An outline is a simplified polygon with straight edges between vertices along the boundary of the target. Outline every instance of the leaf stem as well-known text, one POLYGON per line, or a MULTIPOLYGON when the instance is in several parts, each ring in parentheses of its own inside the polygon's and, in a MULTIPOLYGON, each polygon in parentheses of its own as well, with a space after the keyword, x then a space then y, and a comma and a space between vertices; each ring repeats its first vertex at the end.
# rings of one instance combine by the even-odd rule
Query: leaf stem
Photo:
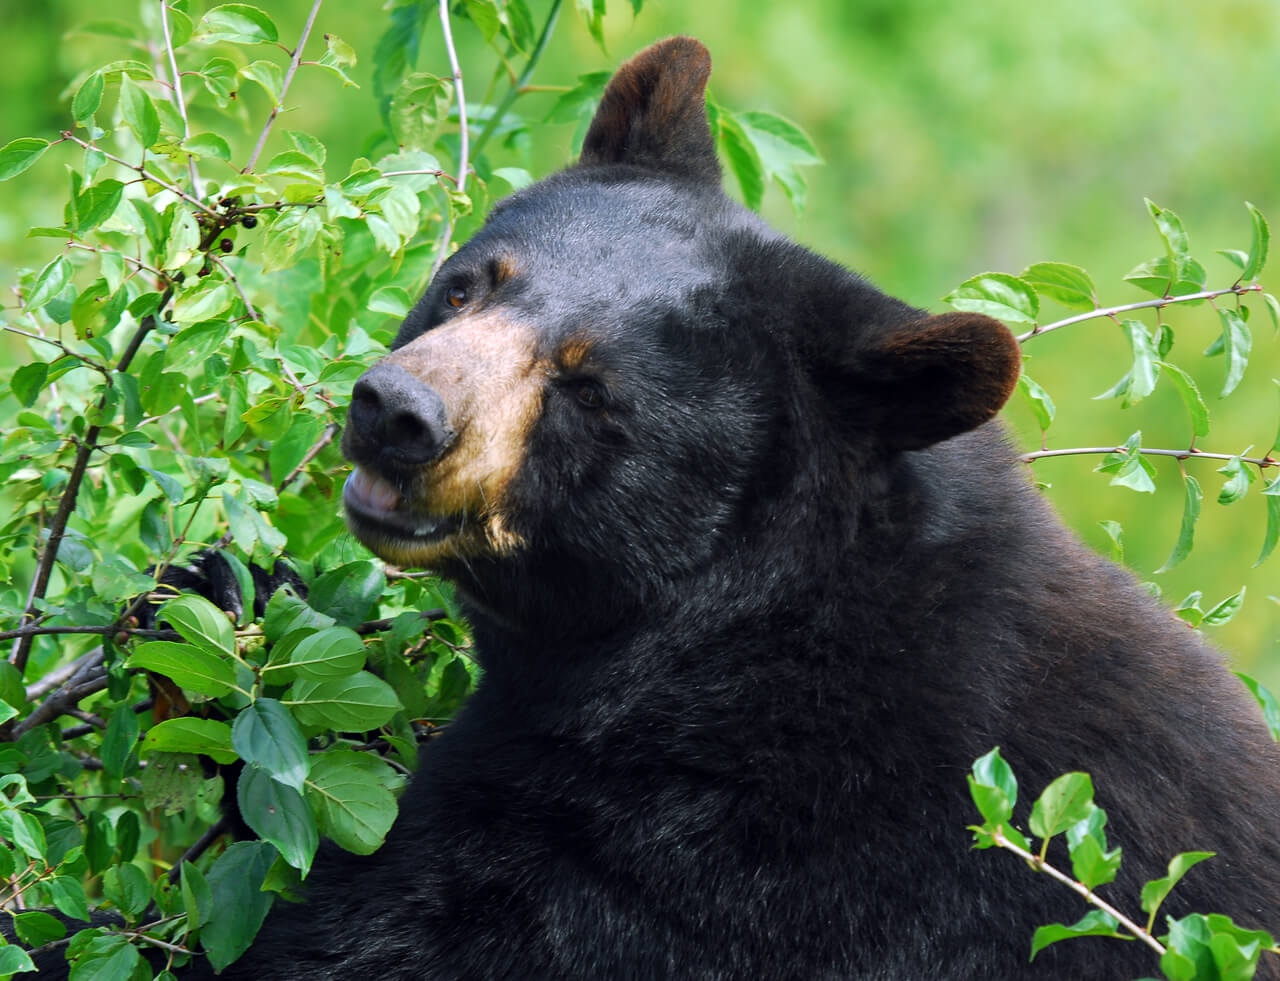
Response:
POLYGON ((102 154, 105 158, 139 174, 143 179, 155 184, 176 195, 193 207, 217 219, 219 214, 197 198, 175 185, 169 183, 150 172, 141 164, 133 164, 78 137, 70 131, 62 131, 60 135, 64 139, 69 140, 86 149, 92 149, 102 154))
POLYGON ((1082 883, 1073 879, 1049 864, 1041 858, 1022 848, 1004 836, 998 827, 990 831, 992 839, 997 846, 1010 851, 1022 858, 1036 870, 1043 872, 1074 891, 1092 905, 1110 915, 1134 935, 1163 957, 1167 949, 1148 932, 1096 894, 1082 883))
POLYGON ((1102 317, 1113 317, 1118 314, 1140 309, 1154 308, 1161 309, 1172 304, 1212 299, 1227 294, 1241 295, 1252 292, 1261 293, 1263 288, 1257 284, 1242 286, 1237 284, 1224 289, 1210 290, 1178 296, 1167 297, 1104 308, 1100 308, 1043 326, 1036 325, 1031 331, 1015 337, 1020 344, 1030 339, 1073 324, 1102 317))
MULTIPOLYGON (((1023 454, 1018 457, 1020 462, 1029 463, 1045 458, 1078 455, 1103 455, 1113 453, 1126 453, 1131 452, 1122 446, 1108 446, 1106 447, 1081 447, 1053 450, 1044 449, 1023 454)), ((1192 447, 1182 450, 1140 447, 1136 452, 1146 455, 1172 457, 1182 462, 1191 458, 1200 458, 1229 461, 1238 458, 1233 454, 1226 454, 1203 451, 1192 447)), ((1254 465, 1261 470, 1266 468, 1280 466, 1280 461, 1270 456, 1262 457, 1249 457, 1239 456, 1242 462, 1254 465)))

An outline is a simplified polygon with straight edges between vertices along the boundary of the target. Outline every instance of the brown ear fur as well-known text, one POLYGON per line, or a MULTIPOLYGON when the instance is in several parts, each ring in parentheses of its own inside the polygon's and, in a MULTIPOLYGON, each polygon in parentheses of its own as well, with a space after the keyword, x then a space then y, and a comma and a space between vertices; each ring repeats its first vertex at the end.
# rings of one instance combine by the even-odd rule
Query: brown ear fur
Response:
POLYGON ((979 314, 957 312, 931 316, 894 328, 877 338, 871 349, 860 352, 857 371, 859 388, 866 395, 873 422, 887 445, 903 449, 920 449, 972 429, 994 417, 1014 391, 1020 371, 1020 347, 1010 331, 1000 322, 979 314))
POLYGON ((720 171, 706 114, 705 90, 711 69, 710 54, 700 42, 688 37, 675 37, 653 44, 622 65, 608 85, 585 138, 580 161, 582 165, 620 163, 637 164, 718 184, 720 171))

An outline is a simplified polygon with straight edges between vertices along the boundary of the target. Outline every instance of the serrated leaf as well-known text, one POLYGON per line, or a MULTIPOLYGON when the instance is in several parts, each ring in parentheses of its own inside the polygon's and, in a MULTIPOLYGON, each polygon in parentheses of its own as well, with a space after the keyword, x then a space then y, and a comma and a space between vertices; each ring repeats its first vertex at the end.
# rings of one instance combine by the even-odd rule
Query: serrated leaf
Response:
POLYGON ((1141 430, 1131 435, 1124 446, 1107 455, 1094 470, 1112 475, 1111 486, 1124 486, 1142 493, 1153 493, 1155 489, 1154 474, 1154 467, 1141 453, 1141 430))
POLYGON ((1130 346, 1132 357, 1131 367, 1122 379, 1108 391, 1094 397, 1098 399, 1122 397, 1122 407, 1127 408, 1151 394, 1159 377, 1159 362, 1155 342, 1142 322, 1128 319, 1121 322, 1120 326, 1130 346))
POLYGON ((1219 348, 1227 357, 1227 373, 1219 398, 1225 398, 1236 388, 1242 379, 1247 366, 1252 344, 1251 332, 1244 319, 1235 309, 1219 308, 1218 312, 1223 328, 1218 340, 1206 353, 1218 353, 1219 348))
POLYGON ((10 142, 0 149, 0 181, 8 180, 24 172, 36 162, 51 145, 47 140, 32 138, 20 138, 10 142))
POLYGON ((201 33, 204 40, 221 40, 247 44, 274 43, 278 40, 278 31, 272 19, 261 9, 247 4, 232 3, 219 6, 207 11, 201 23, 201 33))
POLYGON ((305 637, 293 648, 287 666, 297 678, 317 681, 346 677, 363 668, 367 657, 366 649, 359 635, 347 627, 335 626, 318 631, 305 637))
POLYGON ((1280 743, 1280 703, 1270 691, 1255 679, 1248 675, 1241 672, 1235 672, 1254 697, 1262 713, 1265 722, 1273 740, 1280 743))
POLYGON ((765 188, 765 168, 753 145, 739 122, 733 115, 722 109, 717 109, 716 113, 719 148, 741 189, 744 203, 753 210, 758 210, 762 202, 765 188))
POLYGON ((214 655, 229 655, 235 652, 234 630, 225 613, 204 597, 192 594, 185 594, 163 604, 157 612, 156 619, 167 621, 190 643, 214 655))
POLYGON ((205 755, 222 764, 232 763, 238 756, 232 746, 231 727, 226 723, 217 720, 188 717, 181 717, 163 721, 148 730, 142 742, 142 750, 175 753, 191 753, 205 755))
POLYGON ((33 911, 34 912, 18 913, 12 917, 13 928, 19 939, 33 948, 52 941, 59 940, 66 936, 66 925, 48 913, 33 911))
POLYGON ((1037 293, 1054 300, 1070 309, 1085 311, 1097 308, 1096 289, 1088 273, 1082 267, 1060 262, 1041 262, 1030 266, 1022 273, 1020 278, 1033 286, 1037 293))
POLYGON ((1193 548, 1195 527, 1200 515, 1203 493, 1197 480, 1189 474, 1184 474, 1184 507, 1179 536, 1169 557, 1161 567, 1154 571, 1158 574, 1170 570, 1183 561, 1193 548))
POLYGON ((236 687, 235 673, 230 663, 194 645, 163 641, 153 641, 139 645, 129 659, 129 666, 154 671, 171 679, 181 687, 196 693, 214 697, 225 695, 236 687))
POLYGON ((314 608, 324 610, 340 624, 354 628, 367 619, 373 605, 381 595, 386 586, 386 574, 380 563, 368 560, 360 560, 336 568, 317 578, 311 587, 309 602, 314 608))
POLYGON ((47 363, 37 361, 26 364, 18 368, 11 377, 10 388, 15 396, 24 408, 30 408, 35 402, 44 388, 48 379, 49 367, 47 363))
POLYGON ((306 740, 292 713, 282 703, 270 698, 260 698, 239 713, 231 727, 232 746, 246 762, 258 766, 273 779, 299 792, 303 789, 308 769, 308 758, 306 740))
POLYGON ((1204 291, 1207 283, 1207 273, 1202 265, 1193 258, 1188 258, 1182 268, 1176 270, 1167 256, 1161 256, 1138 265, 1123 278, 1156 297, 1170 297, 1183 296, 1204 291))
POLYGON ((7 945, 0 948, 0 975, 5 976, 25 972, 34 972, 38 970, 27 951, 15 945, 7 945))
POLYGON ((448 117, 454 93, 453 82, 427 73, 413 73, 404 78, 392 97, 389 110, 392 133, 402 150, 423 151, 430 149, 448 117))
POLYGON ((69 917, 86 922, 90 920, 87 901, 84 889, 79 879, 59 874, 46 882, 50 899, 60 912, 69 917))
POLYGON ((1034 934, 1030 959, 1034 960, 1037 954, 1048 946, 1062 940, 1088 936, 1103 936, 1133 939, 1120 931, 1118 921, 1102 910, 1092 910, 1074 925, 1052 924, 1039 927, 1034 934))
POLYGON ((1240 278, 1245 282, 1253 282, 1261 273, 1267 259, 1269 247, 1269 227, 1266 220, 1258 209, 1250 203, 1245 204, 1251 215, 1253 232, 1251 248, 1240 278))
POLYGON ((1209 413, 1196 384, 1189 374, 1171 363, 1160 360, 1159 365, 1173 384, 1184 404, 1191 419, 1194 437, 1203 437, 1209 433, 1209 413))
POLYGON ((961 311, 981 313, 1012 323, 1035 323, 1039 312, 1039 301, 1034 289, 1018 277, 1002 273, 988 272, 971 278, 944 297, 943 301, 961 311))
POLYGON ((1183 278, 1187 262, 1190 258, 1189 239, 1178 216, 1168 209, 1163 209, 1148 199, 1145 202, 1156 227, 1165 243, 1167 256, 1175 273, 1175 282, 1183 278))
POLYGON ((399 778, 387 764, 369 754, 346 751, 333 751, 314 757, 305 793, 317 813, 321 832, 346 850, 359 854, 370 854, 381 845, 397 814, 396 801, 389 788, 399 782, 399 778))
POLYGON ((144 149, 152 147, 158 141, 160 130, 160 123, 158 114, 150 95, 127 75, 122 75, 120 85, 120 101, 121 111, 126 121, 130 126, 144 149))
POLYGON ((283 703, 292 708, 298 720, 304 725, 317 726, 349 732, 366 732, 387 724, 401 707, 393 689, 382 680, 364 670, 347 678, 318 681, 299 680, 289 689, 283 703))
POLYGON ((278 849, 282 857, 306 877, 319 843, 318 829, 310 807, 298 789, 280 782, 265 770, 251 763, 242 770, 237 783, 237 802, 240 813, 253 831, 278 849))
POLYGON ((103 895, 129 920, 134 920, 147 908, 151 901, 151 886, 141 869, 130 863, 122 863, 106 870, 102 882, 103 895))
POLYGON ((775 181, 787 196, 797 214, 803 213, 807 184, 799 168, 821 164, 822 160, 810 138, 797 126, 789 120, 771 113, 759 111, 749 111, 736 114, 736 118, 743 132, 752 145, 763 169, 765 179, 775 181))

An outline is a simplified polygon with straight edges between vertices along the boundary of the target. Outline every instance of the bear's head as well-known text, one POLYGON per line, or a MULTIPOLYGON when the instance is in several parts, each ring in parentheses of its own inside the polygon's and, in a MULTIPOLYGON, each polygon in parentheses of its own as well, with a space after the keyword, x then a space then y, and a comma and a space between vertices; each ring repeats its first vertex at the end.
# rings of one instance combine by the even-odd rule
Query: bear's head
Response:
POLYGON ((599 617, 643 602, 720 561, 739 566, 756 546, 815 503, 828 513, 856 506, 858 472, 972 429, 993 417, 1012 391, 1019 365, 1018 346, 1001 323, 974 314, 925 315, 784 238, 724 195, 704 103, 710 58, 698 41, 673 37, 626 62, 609 85, 586 136, 579 164, 501 201, 481 231, 446 261, 398 333, 392 353, 363 376, 354 389, 342 450, 356 466, 343 494, 351 529, 369 547, 393 564, 427 566, 455 579, 481 607, 518 623, 538 607, 564 619, 599 617))

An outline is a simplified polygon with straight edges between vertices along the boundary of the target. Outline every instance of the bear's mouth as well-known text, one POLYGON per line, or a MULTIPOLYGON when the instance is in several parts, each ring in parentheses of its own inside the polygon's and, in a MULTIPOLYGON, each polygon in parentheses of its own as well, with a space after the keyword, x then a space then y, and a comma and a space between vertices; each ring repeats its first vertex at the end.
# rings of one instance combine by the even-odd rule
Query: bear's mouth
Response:
POLYGON ((405 495, 388 481, 357 466, 346 480, 341 494, 352 532, 362 541, 380 555, 389 544, 426 544, 440 541, 460 530, 461 520, 456 516, 438 516, 416 513, 410 509, 405 495))

